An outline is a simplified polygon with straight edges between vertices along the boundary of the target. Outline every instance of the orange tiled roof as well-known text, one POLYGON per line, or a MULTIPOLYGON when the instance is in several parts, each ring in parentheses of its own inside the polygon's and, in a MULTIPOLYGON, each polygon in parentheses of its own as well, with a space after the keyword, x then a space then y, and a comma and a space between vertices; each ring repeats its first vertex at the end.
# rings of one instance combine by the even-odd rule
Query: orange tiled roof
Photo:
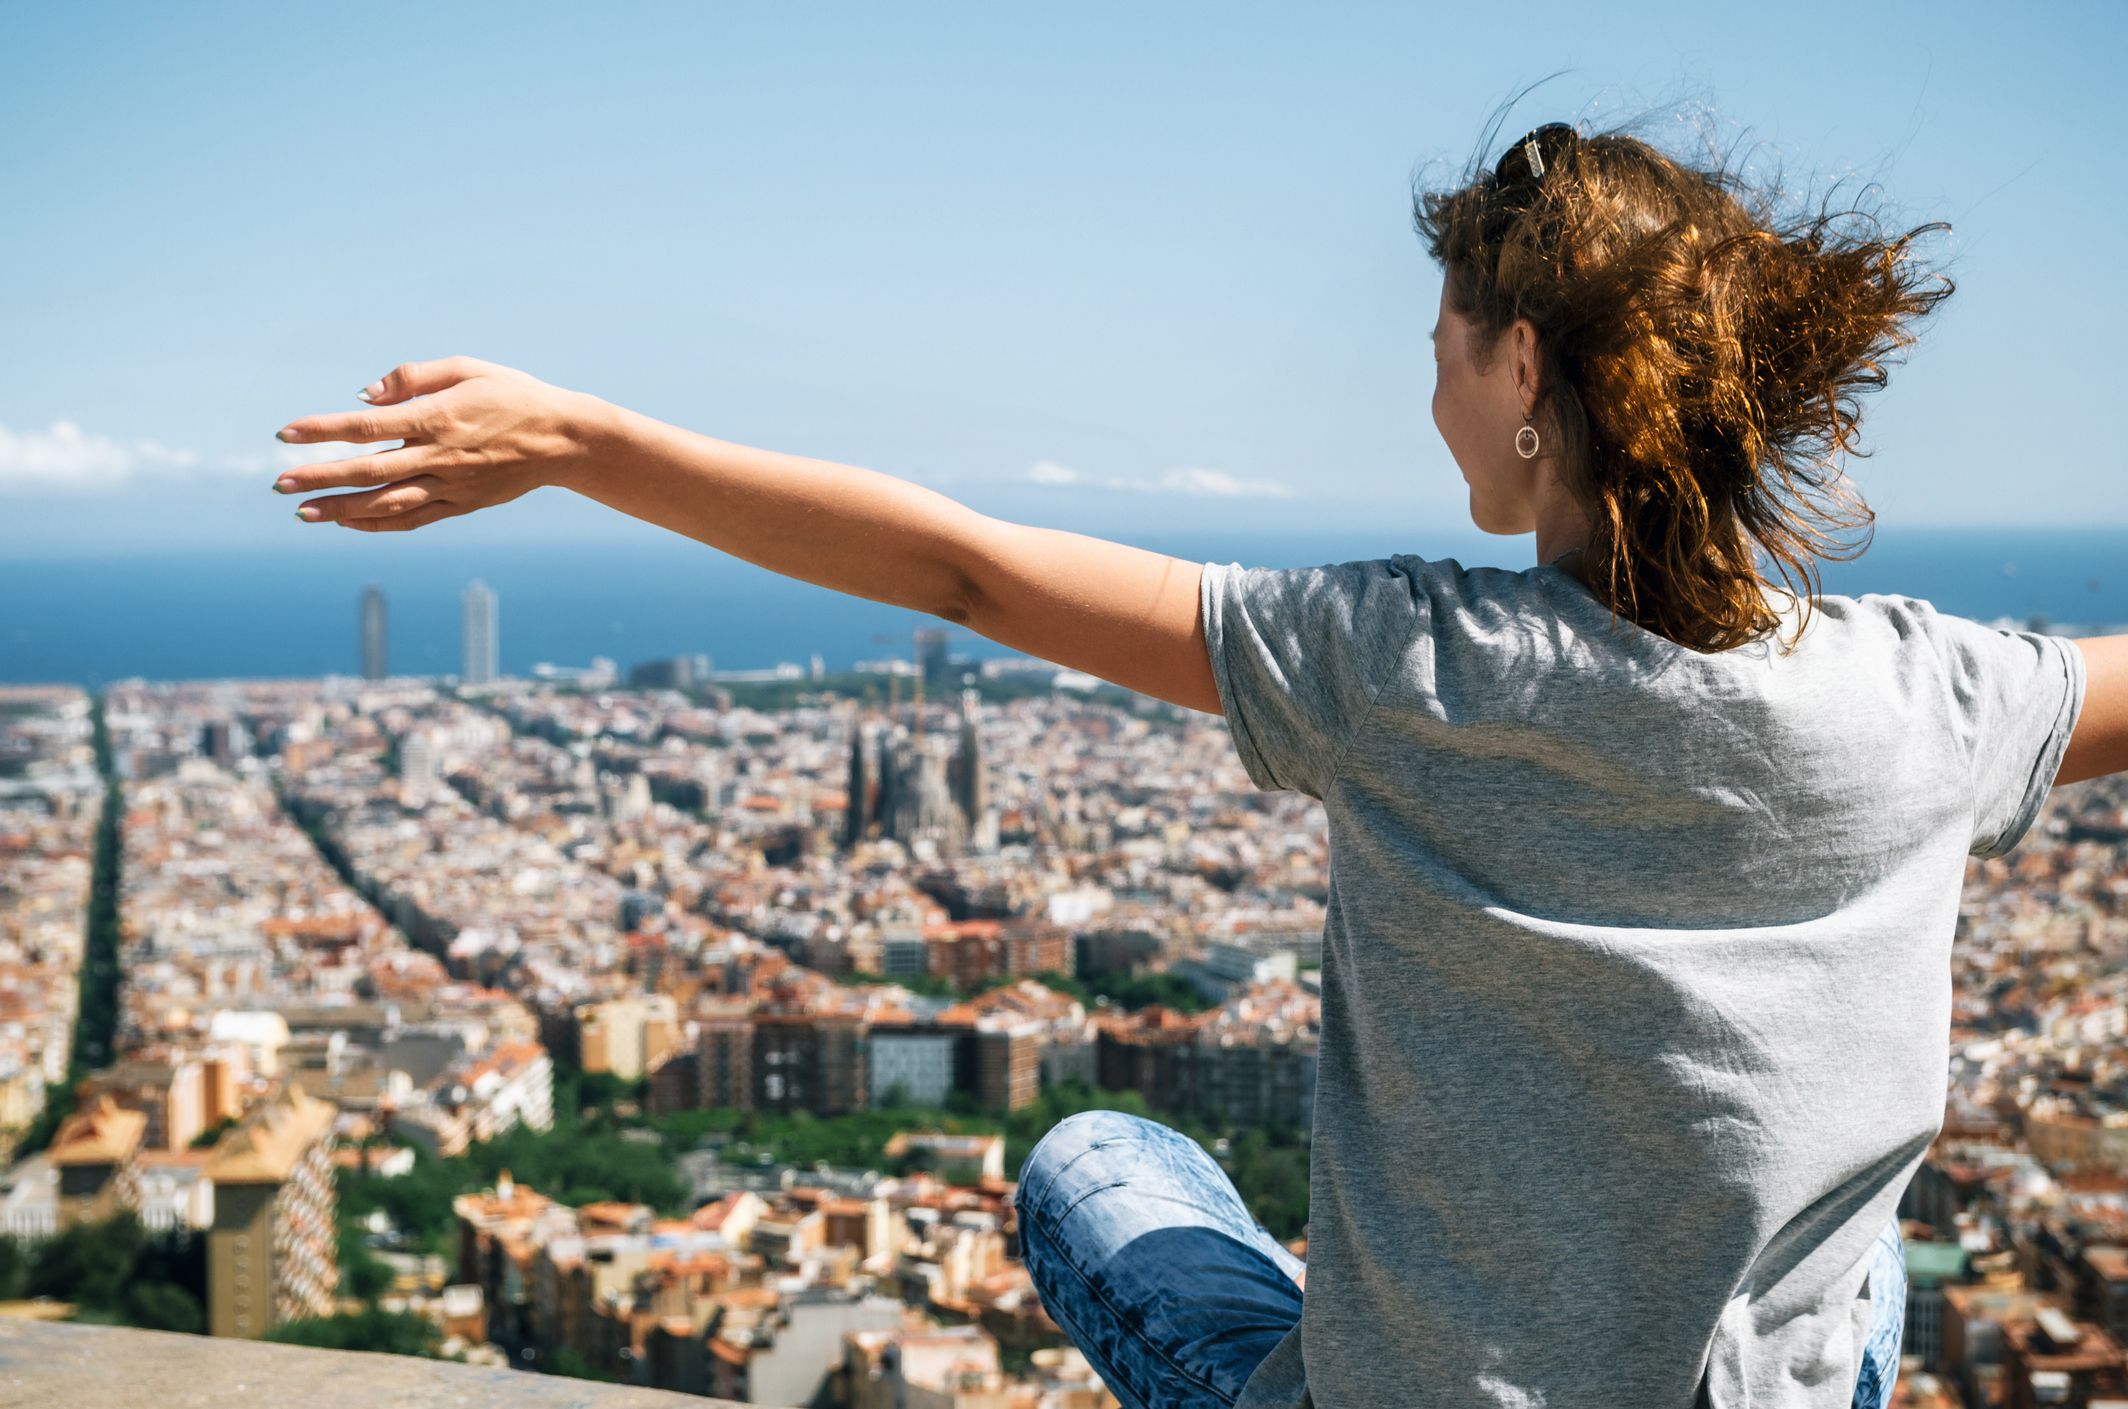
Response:
POLYGON ((291 1084, 276 1098, 260 1103, 237 1127, 228 1131, 216 1145, 206 1173, 218 1183, 279 1183, 287 1178, 308 1149, 320 1139, 328 1139, 338 1110, 334 1104, 308 1096, 299 1084, 291 1084))
POLYGON ((581 1206, 578 1211, 582 1222, 620 1226, 648 1209, 644 1205, 615 1201, 602 1201, 581 1206))
POLYGON ((737 1194, 725 1196, 711 1203, 703 1205, 695 1210, 688 1221, 696 1229, 719 1230, 734 1210, 737 1194))
POLYGON ((947 921, 924 925, 922 932, 922 938, 995 938, 1003 931, 1002 921, 972 919, 960 921, 947 921))
POLYGON ((147 1114, 121 1107, 107 1094, 96 1097, 88 1106, 67 1117, 53 1137, 49 1158, 54 1165, 65 1167, 122 1163, 137 1151, 146 1131, 147 1114))

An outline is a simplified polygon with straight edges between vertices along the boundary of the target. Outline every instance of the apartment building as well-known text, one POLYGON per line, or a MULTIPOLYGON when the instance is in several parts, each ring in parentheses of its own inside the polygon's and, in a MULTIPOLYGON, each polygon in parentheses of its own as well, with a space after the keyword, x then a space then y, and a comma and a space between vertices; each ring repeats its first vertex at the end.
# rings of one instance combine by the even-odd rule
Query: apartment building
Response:
POLYGON ((58 1226, 62 1227, 109 1218, 121 1210, 138 1207, 136 1158, 142 1147, 148 1121, 142 1113, 122 1107, 108 1095, 93 1096, 84 1107, 67 1117, 56 1131, 48 1156, 57 1173, 58 1226))
POLYGON ((334 1186, 331 1157, 336 1106, 309 1096, 293 1082, 257 1103, 215 1146, 205 1172, 215 1185, 214 1216, 208 1243, 209 1331, 216 1336, 256 1337, 287 1320, 332 1314, 338 1290, 334 1186))

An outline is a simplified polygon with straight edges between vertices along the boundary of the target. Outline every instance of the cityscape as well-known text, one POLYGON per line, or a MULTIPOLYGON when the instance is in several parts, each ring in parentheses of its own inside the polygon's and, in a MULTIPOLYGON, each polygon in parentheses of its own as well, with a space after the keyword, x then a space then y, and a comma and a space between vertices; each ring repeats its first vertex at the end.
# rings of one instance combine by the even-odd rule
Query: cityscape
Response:
MULTIPOLYGON (((2008 855, 1945 861, 1928 932, 1949 971, 1857 991, 1839 1051, 1890 1071, 1873 1024, 1950 1013, 1941 1123, 1896 1206, 1906 1286, 1896 1379, 1885 1387, 1891 1239, 1862 1268, 1792 1235, 1882 1183, 1815 1146, 1754 1166, 1720 1062, 1761 1109, 1802 1093, 1748 1000, 1679 1026, 1632 1008, 1641 983, 1520 1007, 1548 974, 1481 944, 1362 965, 1347 920, 1413 955, 1439 934, 1396 900, 1451 839, 1527 833, 1524 700, 1515 668, 1559 623, 1493 620, 1469 743, 1514 765, 1406 804, 1347 766, 1444 733, 1338 678, 1372 657, 1254 623, 1296 705, 1328 685, 1350 749, 1256 713, 1226 611, 1211 675, 1123 633, 1192 633, 1175 564, 1291 570, 1407 554, 1480 572, 1567 568, 1587 508, 1668 561, 1623 577, 1643 624, 1714 608, 1678 555, 1732 520, 1826 596, 1904 595, 1984 626, 2072 637, 2128 635, 2128 487, 2085 408, 2107 405, 2128 280, 2082 236, 2122 229, 2128 186, 2105 178, 2128 6, 1678 6, 1503 13, 1484 6, 713 6, 344 9, 0 6, 0 296, 12 358, 0 383, 0 1407, 369 1409, 1100 1409, 1183 1400, 1301 1403, 1587 1405, 1593 1383, 1689 1383, 1704 1319, 1707 1409, 1810 1403, 1912 1409, 2128 1409, 2128 771, 2054 788, 2008 855), (1164 1123, 1221 1169, 1294 1278, 1244 1290, 1128 1149, 1079 1160, 1106 1110, 1164 1123), (1603 1016, 1721 1104, 1679 1144, 1605 1110, 1623 1069, 1574 1036, 1603 1016), (1344 779, 1331 804, 1255 783, 1279 734, 1344 779), (1445 1043, 1427 1015, 1497 993, 1490 1041, 1445 1043), (1758 1237, 1684 1191, 1716 1163, 1758 1237)), ((1623 710, 1615 759, 1574 751, 1560 805, 1646 839, 1647 782, 1697 758, 1623 710), (1572 779, 1618 780, 1594 813, 1572 779)), ((1584 922, 1551 845, 1503 856, 1584 922)), ((1791 785, 1820 776, 1781 709, 1732 716, 1777 727, 1791 785)), ((1638 895, 1585 839, 1565 862, 1645 915, 1638 895)), ((1858 1149, 1923 1144, 1863 1116, 1858 1149)), ((1837 904, 1896 894, 1859 868, 1837 904)), ((1999 709, 1952 681, 1980 733, 1999 709)))
POLYGON ((477 581, 463 592, 463 673, 440 681, 391 675, 389 600, 373 585, 354 604, 347 677, 0 687, 0 1137, 0 1299, 139 1326, 438 1355, 769 1404, 1099 1406, 1117 1402, 1041 1307, 1019 1262, 1010 1195, 1019 1161, 1056 1119, 1095 1105, 1156 1114, 1203 1139, 1274 1232, 1302 1254, 1327 851, 1308 798, 1253 790, 1220 723, 1027 658, 964 662, 943 628, 918 629, 907 653, 830 676, 821 663, 718 675, 704 656, 498 676, 498 595, 477 581))
MULTIPOLYGON (((1117 1401, 1041 1306, 1019 1258, 1010 1192, 1027 1149, 1063 1115, 1098 1105, 1157 1115, 1203 1141, 1271 1232, 1303 1258, 1328 838, 1311 798, 1253 790, 1219 721, 1023 658, 964 662, 940 627, 916 631, 909 652, 830 676, 819 661, 721 677, 703 656, 500 676, 498 595, 477 581, 463 592, 463 673, 439 679, 393 676, 386 593, 362 591, 346 677, 0 688, 0 1277, 11 1308, 171 1330, 428 1355, 767 1404, 1095 1409, 1117 1401)), ((2013 854, 1970 863, 1955 952, 1955 1022, 1944 1131, 1900 1205, 1911 1286, 1899 1403, 1940 1406, 2075 1404, 2128 1383, 2128 880, 2128 787, 2115 776, 2060 788, 2013 854)))

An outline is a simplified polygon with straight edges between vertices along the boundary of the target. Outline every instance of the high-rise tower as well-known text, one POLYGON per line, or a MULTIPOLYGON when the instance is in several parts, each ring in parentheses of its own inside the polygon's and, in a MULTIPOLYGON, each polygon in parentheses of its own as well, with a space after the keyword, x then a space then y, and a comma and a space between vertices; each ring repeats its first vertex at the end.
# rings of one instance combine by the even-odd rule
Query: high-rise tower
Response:
POLYGON ((388 617, 385 593, 380 585, 372 583, 363 590, 360 607, 360 654, 362 675, 365 680, 383 680, 389 676, 388 636, 388 617))
POLYGON ((933 685, 948 684, 950 669, 947 632, 943 628, 929 627, 915 629, 914 638, 919 674, 923 682, 933 685))
POLYGON ((493 683, 498 673, 498 611, 496 594, 476 579, 466 589, 463 599, 463 663, 462 682, 469 685, 493 683))

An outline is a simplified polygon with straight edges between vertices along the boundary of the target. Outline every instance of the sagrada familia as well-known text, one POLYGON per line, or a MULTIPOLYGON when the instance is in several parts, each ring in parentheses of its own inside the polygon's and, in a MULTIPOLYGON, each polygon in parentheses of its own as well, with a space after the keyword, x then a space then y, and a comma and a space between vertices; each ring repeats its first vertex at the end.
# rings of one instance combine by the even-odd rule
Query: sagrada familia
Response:
POLYGON ((952 737, 925 731, 920 680, 906 721, 892 707, 884 720, 852 712, 848 774, 849 801, 842 840, 845 850, 872 836, 889 836, 920 854, 929 851, 940 857, 995 850, 997 818, 989 803, 978 730, 979 694, 972 687, 961 690, 958 726, 952 737))

